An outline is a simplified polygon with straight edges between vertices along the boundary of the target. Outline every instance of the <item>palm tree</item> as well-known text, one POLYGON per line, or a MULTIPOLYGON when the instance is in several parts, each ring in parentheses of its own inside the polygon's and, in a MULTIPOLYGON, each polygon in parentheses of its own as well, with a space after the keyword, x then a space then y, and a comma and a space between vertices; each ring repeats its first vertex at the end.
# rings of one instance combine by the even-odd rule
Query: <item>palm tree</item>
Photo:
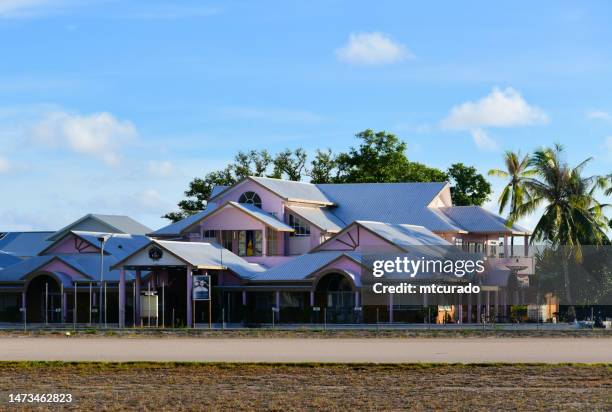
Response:
MULTIPOLYGON (((498 200, 499 206, 499 215, 503 214, 505 209, 509 209, 509 215, 506 226, 511 227, 516 220, 516 213, 518 206, 524 203, 530 195, 526 190, 524 184, 524 180, 535 175, 535 170, 529 168, 530 158, 528 154, 521 158, 520 152, 505 151, 504 160, 507 170, 495 169, 489 170, 488 175, 503 178, 510 178, 509 182, 505 186, 498 200)), ((514 237, 511 237, 511 254, 513 253, 514 247, 514 237)))
POLYGON ((600 203, 595 197, 597 190, 607 188, 607 178, 600 176, 582 177, 583 168, 592 160, 588 158, 572 169, 563 159, 563 147, 555 144, 554 148, 542 148, 534 153, 528 165, 535 170, 535 176, 527 178, 523 181, 525 190, 529 193, 528 199, 516 207, 514 217, 519 218, 531 214, 540 206, 544 206, 544 211, 533 232, 531 242, 543 241, 554 247, 561 247, 565 252, 561 261, 566 295, 569 305, 568 315, 572 321, 575 316, 575 310, 572 304, 568 267, 569 259, 573 258, 578 262, 582 261, 582 245, 600 245, 609 241, 606 234, 607 220, 602 210, 607 206, 600 203))

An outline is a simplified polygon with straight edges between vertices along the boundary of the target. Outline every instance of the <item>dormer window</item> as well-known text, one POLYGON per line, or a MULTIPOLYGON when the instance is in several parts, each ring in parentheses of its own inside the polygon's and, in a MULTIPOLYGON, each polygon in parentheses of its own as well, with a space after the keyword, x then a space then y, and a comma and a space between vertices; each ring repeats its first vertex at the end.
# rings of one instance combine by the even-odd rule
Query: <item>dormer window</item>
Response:
POLYGON ((262 206, 262 202, 260 197, 257 193, 250 191, 248 191, 243 193, 240 197, 238 201, 238 203, 247 204, 252 204, 259 208, 263 207, 262 206))

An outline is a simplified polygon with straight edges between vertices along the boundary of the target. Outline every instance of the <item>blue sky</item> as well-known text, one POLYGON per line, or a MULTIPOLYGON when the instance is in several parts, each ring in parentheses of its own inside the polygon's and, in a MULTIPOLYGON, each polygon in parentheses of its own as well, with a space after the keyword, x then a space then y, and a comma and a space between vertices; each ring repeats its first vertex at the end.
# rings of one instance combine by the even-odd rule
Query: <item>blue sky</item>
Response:
MULTIPOLYGON (((127 214, 156 229, 166 222, 158 217, 173 208, 192 178, 223 166, 239 149, 264 148, 275 151, 290 147, 345 149, 356 143, 353 134, 368 127, 396 133, 408 143, 408 158, 442 168, 458 161, 477 166, 481 172, 500 165, 504 149, 528 151, 558 141, 566 146, 571 163, 594 155, 589 173, 609 173, 612 168, 612 35, 612 4, 606 1, 476 2, 406 2, 276 1, 178 2, 152 1, 0 0, 0 230, 55 229, 89 212, 127 214)), ((496 192, 504 182, 492 179, 496 192)))

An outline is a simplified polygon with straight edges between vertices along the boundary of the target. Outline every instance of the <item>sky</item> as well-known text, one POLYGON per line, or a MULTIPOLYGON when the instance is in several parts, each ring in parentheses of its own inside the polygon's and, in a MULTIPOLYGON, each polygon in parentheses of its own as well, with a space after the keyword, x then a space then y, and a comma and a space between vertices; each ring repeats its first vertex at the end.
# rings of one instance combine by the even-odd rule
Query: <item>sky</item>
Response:
MULTIPOLYGON (((456 161, 476 166, 481 173, 501 167, 504 150, 530 151, 557 142, 564 145, 570 164, 594 157, 585 173, 602 174, 612 171, 612 5, 609 1, 465 2, 343 1, 152 1, 0 0, 0 231, 56 229, 88 213, 126 214, 157 230, 168 222, 159 216, 174 209, 191 179, 226 165, 238 150, 292 148, 346 150, 357 143, 354 134, 367 128, 395 133, 408 144, 408 159, 444 169, 456 161)), ((504 181, 491 177, 495 193, 485 207, 492 210, 504 181)), ((537 215, 521 222, 533 228, 537 215)))

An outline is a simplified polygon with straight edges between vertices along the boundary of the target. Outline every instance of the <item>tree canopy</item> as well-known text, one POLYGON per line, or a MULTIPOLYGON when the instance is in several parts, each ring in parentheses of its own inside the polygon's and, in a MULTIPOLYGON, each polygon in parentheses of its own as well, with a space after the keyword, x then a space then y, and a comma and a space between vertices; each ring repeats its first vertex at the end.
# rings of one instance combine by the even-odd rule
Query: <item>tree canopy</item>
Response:
POLYGON ((164 218, 176 221, 204 209, 214 186, 220 185, 224 186, 233 185, 248 176, 262 176, 299 181, 309 178, 311 183, 386 183, 409 182, 436 182, 451 181, 453 198, 456 204, 465 205, 472 204, 481 205, 488 197, 491 191, 490 186, 483 176, 478 173, 475 168, 458 163, 453 165, 446 171, 409 160, 406 154, 407 144, 392 133, 368 129, 356 134, 359 144, 355 147, 350 147, 348 151, 335 154, 329 149, 317 149, 313 158, 309 163, 308 154, 303 148, 287 149, 273 155, 265 150, 238 151, 232 163, 221 170, 210 172, 203 177, 197 177, 190 182, 185 194, 186 198, 178 203, 179 211, 167 213, 164 218))

